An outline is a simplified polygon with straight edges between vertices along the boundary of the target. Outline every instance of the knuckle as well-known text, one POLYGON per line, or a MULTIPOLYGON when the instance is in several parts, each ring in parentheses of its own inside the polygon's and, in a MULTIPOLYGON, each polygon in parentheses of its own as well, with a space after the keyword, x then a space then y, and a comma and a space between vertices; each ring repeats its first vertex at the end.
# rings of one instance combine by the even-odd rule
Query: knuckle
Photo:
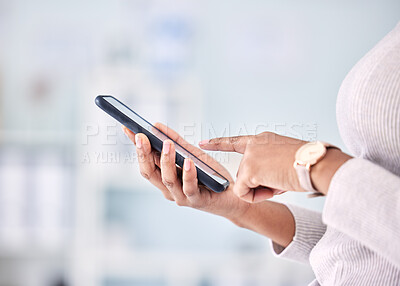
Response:
POLYGON ((258 181, 256 176, 254 174, 250 174, 248 178, 249 183, 253 186, 257 186, 258 185, 258 181))
POLYGON ((251 153, 254 148, 255 148, 256 144, 256 139, 251 138, 251 139, 248 140, 246 144, 246 148, 244 154, 246 157, 250 155, 247 154, 251 153))
POLYGON ((247 181, 251 183, 253 183, 254 177, 255 177, 254 166, 251 164, 249 164, 248 160, 245 160, 244 164, 240 166, 240 168, 237 175, 241 177, 241 180, 247 181))
POLYGON ((256 136, 250 136, 247 141, 247 146, 251 145, 250 146, 257 142, 259 138, 257 134, 256 136))
POLYGON ((266 132, 263 132, 255 136, 256 140, 263 144, 267 143, 273 138, 274 134, 274 133, 268 131, 264 131, 266 132))
POLYGON ((167 165, 172 162, 172 161, 168 154, 161 154, 160 157, 160 163, 163 165, 167 165))
POLYGON ((184 194, 188 197, 190 198, 191 197, 195 196, 197 192, 195 191, 197 190, 184 190, 184 194))
POLYGON ((172 188, 174 186, 174 182, 171 180, 167 179, 163 179, 162 182, 168 189, 172 188))
POLYGON ((154 163, 158 166, 162 165, 161 164, 160 154, 154 153, 154 163))
POLYGON ((233 190, 234 195, 238 196, 236 197, 241 197, 241 191, 238 187, 234 187, 233 190))
POLYGON ((144 153, 140 152, 139 154, 138 152, 138 157, 139 163, 144 162, 145 161, 145 157, 146 158, 144 153))
POLYGON ((251 173, 251 168, 252 164, 251 163, 251 159, 249 153, 246 153, 240 165, 238 172, 239 174, 239 170, 241 175, 249 175, 247 174, 251 173))
POLYGON ((180 199, 179 200, 175 200, 176 205, 179 206, 186 206, 186 202, 184 200, 180 199))
POLYGON ((167 199, 169 201, 175 201, 173 197, 170 195, 163 193, 163 194, 166 200, 167 199))
POLYGON ((182 176, 182 182, 186 184, 196 184, 196 185, 198 184, 198 180, 197 178, 193 178, 193 176, 184 176, 186 175, 182 176))
POLYGON ((239 142, 241 137, 239 136, 232 136, 234 137, 229 137, 228 139, 229 143, 233 145, 238 143, 239 142))
POLYGON ((210 142, 211 143, 216 146, 218 146, 216 147, 220 146, 223 138, 213 138, 215 139, 211 139, 210 142))
POLYGON ((148 180, 150 179, 150 174, 148 172, 141 170, 140 172, 141 176, 148 180))
POLYGON ((148 180, 151 180, 154 175, 156 172, 156 168, 154 168, 154 169, 149 172, 149 171, 143 169, 143 171, 141 168, 140 172, 142 176, 148 180))
POLYGON ((265 131, 259 134, 261 137, 267 137, 272 135, 274 133, 267 131, 265 131))

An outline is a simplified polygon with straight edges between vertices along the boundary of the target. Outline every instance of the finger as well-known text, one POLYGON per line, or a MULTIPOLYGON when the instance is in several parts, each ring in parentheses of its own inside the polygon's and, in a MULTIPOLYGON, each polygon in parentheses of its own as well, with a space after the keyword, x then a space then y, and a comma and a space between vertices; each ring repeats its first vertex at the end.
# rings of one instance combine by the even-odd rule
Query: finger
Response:
POLYGON ((151 151, 150 143, 147 137, 143 134, 139 133, 140 134, 136 134, 135 138, 137 149, 136 147, 138 157, 139 165, 140 172, 142 176, 151 182, 156 187, 161 190, 166 199, 173 201, 174 199, 169 191, 162 182, 162 178, 161 174, 160 169, 156 167, 153 154, 151 151))
POLYGON ((216 138, 199 142, 199 146, 203 149, 213 151, 224 151, 233 152, 244 153, 246 146, 251 138, 254 136, 250 135, 248 136, 244 136, 224 137, 216 138))
POLYGON ((213 158, 202 150, 192 145, 182 138, 177 132, 161 123, 156 123, 155 126, 158 129, 169 136, 170 138, 186 149, 196 157, 203 161, 205 163, 218 172, 222 174, 226 174, 226 176, 225 177, 231 180, 229 173, 226 169, 213 158))
POLYGON ((169 137, 174 141, 180 144, 180 145, 189 144, 189 143, 180 136, 177 132, 163 124, 159 122, 158 122, 154 124, 154 126, 169 137))
POLYGON ((192 145, 184 139, 176 132, 172 129, 161 123, 157 123, 156 122, 155 127, 164 133, 174 141, 186 149, 194 155, 200 158, 204 156, 209 156, 205 152, 198 148, 192 145))
MULTIPOLYGON (((129 129, 123 125, 121 126, 123 131, 130 140, 136 145, 136 134, 129 129)), ((152 154, 154 158, 154 163, 155 161, 156 166, 160 167, 160 152, 158 152, 154 150, 152 150, 152 154)))
POLYGON ((241 165, 238 172, 237 180, 233 188, 233 192, 240 198, 245 201, 250 203, 254 203, 262 201, 271 198, 274 194, 274 190, 270 188, 262 186, 255 180, 249 175, 249 171, 241 165))
POLYGON ((157 167, 158 166, 160 169, 160 161, 161 153, 157 151, 152 150, 154 161, 157 167))
POLYGON ((174 144, 172 140, 168 139, 163 142, 163 147, 161 156, 160 161, 162 182, 171 193, 177 203, 181 202, 186 199, 182 191, 182 185, 179 179, 178 179, 175 161, 175 149, 174 144))
POLYGON ((250 187, 239 177, 234 185, 233 189, 233 193, 238 197, 243 200, 252 204, 254 195, 251 191, 252 188, 250 187))
POLYGON ((137 135, 126 127, 126 126, 123 125, 121 126, 123 131, 130 140, 136 145, 135 135, 137 135))
POLYGON ((201 195, 200 190, 198 186, 197 174, 195 166, 192 160, 188 158, 186 158, 184 162, 182 180, 183 187, 182 185, 183 192, 189 200, 193 203, 199 202, 201 198, 201 195))
POLYGON ((241 199, 247 202, 252 203, 256 203, 272 198, 274 195, 274 191, 271 189, 266 187, 258 186, 255 188, 251 188, 247 185, 249 184, 243 184, 245 183, 239 181, 235 183, 233 192, 241 199))
POLYGON ((253 202, 256 203, 272 198, 274 196, 274 192, 272 189, 265 187, 260 186, 252 190, 253 194, 253 202))
POLYGON ((218 171, 222 171, 220 165, 215 163, 215 160, 209 155, 200 149, 192 145, 181 137, 179 134, 172 129, 161 123, 156 123, 154 126, 180 145, 207 164, 214 168, 218 171))

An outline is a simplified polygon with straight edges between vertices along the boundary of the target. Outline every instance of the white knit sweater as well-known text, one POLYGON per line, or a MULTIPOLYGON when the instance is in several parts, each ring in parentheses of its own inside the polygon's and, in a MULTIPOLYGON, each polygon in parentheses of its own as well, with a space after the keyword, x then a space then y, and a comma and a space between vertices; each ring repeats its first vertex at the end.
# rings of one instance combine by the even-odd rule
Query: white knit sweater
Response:
POLYGON ((356 158, 350 160, 340 167, 332 179, 322 214, 291 205, 287 205, 294 215, 296 226, 295 237, 289 246, 285 248, 273 243, 273 250, 277 256, 303 262, 309 262, 317 278, 309 285, 400 285, 400 23, 363 58, 356 65, 346 77, 340 89, 337 104, 337 119, 341 135, 347 147, 356 158))

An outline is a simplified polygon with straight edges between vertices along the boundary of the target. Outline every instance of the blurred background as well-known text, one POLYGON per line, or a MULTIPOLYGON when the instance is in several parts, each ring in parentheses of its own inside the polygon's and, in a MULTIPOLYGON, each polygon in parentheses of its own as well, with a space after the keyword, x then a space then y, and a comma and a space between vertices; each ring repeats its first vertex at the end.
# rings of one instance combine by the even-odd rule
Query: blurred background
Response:
MULTIPOLYGON (((108 286, 214 286, 305 285, 314 278, 310 267, 275 258, 271 253, 268 239, 235 226, 224 219, 186 208, 180 208, 168 201, 139 175, 134 146, 126 139, 117 123, 94 105, 94 97, 99 94, 113 94, 152 122, 161 121, 178 131, 192 144, 209 137, 259 133, 267 130, 307 140, 322 139, 344 148, 337 129, 335 115, 335 100, 341 82, 352 66, 400 21, 400 2, 396 0, 278 1, 196 0, 57 0, 0 0, 0 286, 59 286, 63 285, 108 286)), ((302 194, 286 194, 279 197, 279 201, 298 204, 321 211, 323 198, 308 199, 302 194)), ((241 157, 229 154, 211 154, 234 174, 241 157)))

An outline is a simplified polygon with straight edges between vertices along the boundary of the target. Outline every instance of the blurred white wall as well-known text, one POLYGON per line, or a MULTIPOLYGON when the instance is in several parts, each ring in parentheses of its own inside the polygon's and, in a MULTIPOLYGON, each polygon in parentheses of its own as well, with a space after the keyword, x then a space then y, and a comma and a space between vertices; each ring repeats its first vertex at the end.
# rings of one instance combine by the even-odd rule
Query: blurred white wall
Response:
MULTIPOLYGON (((207 286, 305 285, 314 278, 309 266, 279 260, 271 255, 268 239, 236 227, 221 218, 177 206, 163 199, 162 195, 141 178, 137 169, 134 148, 123 135, 118 125, 93 104, 96 94, 112 94, 126 102, 150 121, 163 121, 180 132, 192 143, 213 136, 252 134, 268 130, 309 140, 320 139, 344 147, 336 127, 335 102, 340 83, 354 64, 400 21, 400 4, 399 0, 335 1, 238 1, 128 0, 48 1, 0 0, 0 286, 10 285, 207 286)), ((302 194, 285 194, 277 200, 322 210, 323 199, 308 199, 302 194)), ((240 157, 230 154, 221 154, 216 158, 235 174, 240 157)))

